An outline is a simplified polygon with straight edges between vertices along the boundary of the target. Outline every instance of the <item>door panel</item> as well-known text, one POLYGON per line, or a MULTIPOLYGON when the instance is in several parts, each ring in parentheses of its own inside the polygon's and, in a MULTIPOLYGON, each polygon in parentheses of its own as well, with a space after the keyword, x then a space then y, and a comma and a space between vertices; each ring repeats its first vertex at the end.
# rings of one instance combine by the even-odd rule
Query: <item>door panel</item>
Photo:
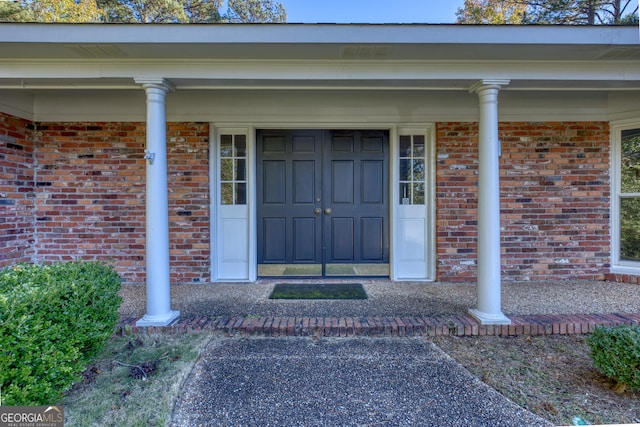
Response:
POLYGON ((325 180, 323 184, 325 213, 329 209, 332 220, 324 222, 324 236, 330 236, 332 244, 325 244, 324 263, 329 264, 339 264, 388 263, 389 258, 388 217, 388 151, 388 138, 385 131, 331 131, 327 134, 331 143, 325 144, 323 168, 325 180))
POLYGON ((307 262, 312 263, 317 262, 316 246, 315 242, 317 237, 316 236, 315 218, 293 218, 293 252, 294 256, 293 261, 295 263, 302 263, 307 262))
POLYGON ((388 198, 388 133, 382 131, 262 130, 257 132, 257 140, 258 212, 258 253, 259 275, 310 276, 318 274, 327 275, 388 275, 389 249, 388 198))
POLYGON ((286 262, 286 219, 284 218, 271 217, 263 219, 264 238, 262 239, 263 249, 263 261, 269 263, 282 263, 286 262))
POLYGON ((362 238, 362 242, 360 246, 362 251, 362 261, 371 263, 376 262, 384 262, 384 221, 380 218, 362 218, 361 222, 362 238))
POLYGON ((362 203, 369 204, 379 204, 384 203, 384 184, 385 180, 383 176, 384 172, 384 161, 362 161, 362 203))
POLYGON ((316 180, 315 161, 293 161, 293 177, 292 181, 293 191, 293 204, 306 204, 313 205, 315 196, 315 182, 316 180))
POLYGON ((354 229, 353 218, 342 218, 334 216, 325 222, 330 223, 330 228, 331 238, 329 247, 332 255, 332 262, 337 262, 342 263, 354 261, 354 229))
POLYGON ((331 161, 331 170, 329 174, 331 185, 331 191, 327 196, 329 200, 331 200, 332 204, 353 204, 354 200, 354 162, 350 160, 345 161, 331 161))
POLYGON ((262 179, 263 185, 263 195, 265 204, 286 204, 286 165, 284 161, 265 161, 262 179))
POLYGON ((300 271, 302 275, 321 274, 321 269, 294 269, 292 264, 322 264, 322 248, 321 233, 322 217, 315 213, 315 199, 321 195, 321 166, 322 156, 321 131, 258 131, 257 152, 257 176, 260 181, 257 187, 261 190, 257 196, 258 224, 258 265, 279 264, 290 266, 273 270, 269 275, 289 274, 284 271, 300 271))

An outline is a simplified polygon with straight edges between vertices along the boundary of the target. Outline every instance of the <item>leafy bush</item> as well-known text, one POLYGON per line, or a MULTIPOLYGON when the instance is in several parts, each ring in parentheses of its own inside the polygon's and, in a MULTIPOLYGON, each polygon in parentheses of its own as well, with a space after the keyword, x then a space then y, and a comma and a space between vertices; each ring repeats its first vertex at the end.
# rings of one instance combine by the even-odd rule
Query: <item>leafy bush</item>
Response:
POLYGON ((588 343, 591 349, 591 357, 596 367, 607 376, 618 382, 617 390, 622 391, 627 387, 634 390, 640 390, 640 326, 628 326, 624 325, 612 327, 598 327, 588 339, 588 343))
POLYGON ((43 405, 56 403, 64 391, 68 390, 89 362, 102 348, 113 331, 118 319, 118 310, 121 300, 118 294, 121 283, 120 278, 113 268, 102 263, 86 262, 72 262, 49 265, 31 265, 21 264, 0 270, 0 384, 3 405, 43 405))

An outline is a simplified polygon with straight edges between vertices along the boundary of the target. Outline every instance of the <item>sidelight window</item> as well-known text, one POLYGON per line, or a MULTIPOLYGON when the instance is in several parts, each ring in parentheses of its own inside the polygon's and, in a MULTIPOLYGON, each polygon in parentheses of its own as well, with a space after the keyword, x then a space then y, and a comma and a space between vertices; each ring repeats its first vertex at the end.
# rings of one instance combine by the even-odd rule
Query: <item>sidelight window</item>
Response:
POLYGON ((435 276, 435 232, 434 175, 434 152, 432 127, 416 127, 398 128, 394 163, 396 167, 394 172, 398 180, 395 185, 393 210, 394 216, 394 255, 392 269, 392 279, 397 280, 432 280, 435 276))
POLYGON ((247 201, 247 142, 246 135, 242 134, 223 134, 220 138, 220 167, 221 203, 224 205, 246 205, 247 201))
POLYGON ((425 186, 426 182, 425 165, 425 139, 424 135, 401 135, 399 139, 399 144, 400 200, 400 204, 405 205, 420 205, 425 204, 425 186))

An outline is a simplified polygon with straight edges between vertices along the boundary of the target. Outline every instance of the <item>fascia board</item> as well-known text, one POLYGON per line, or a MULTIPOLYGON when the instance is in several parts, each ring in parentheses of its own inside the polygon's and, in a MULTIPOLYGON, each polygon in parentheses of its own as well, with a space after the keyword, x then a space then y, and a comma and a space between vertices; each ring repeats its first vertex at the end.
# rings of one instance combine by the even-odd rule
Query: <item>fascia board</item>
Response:
POLYGON ((640 45, 640 36, 637 28, 616 26, 522 26, 452 25, 332 24, 215 24, 209 25, 163 24, 40 24, 5 23, 0 25, 0 43, 134 43, 148 43, 152 44, 173 43, 213 44, 230 43, 294 43, 298 44, 331 43, 390 43, 463 44, 528 45, 532 44, 565 45, 640 45))

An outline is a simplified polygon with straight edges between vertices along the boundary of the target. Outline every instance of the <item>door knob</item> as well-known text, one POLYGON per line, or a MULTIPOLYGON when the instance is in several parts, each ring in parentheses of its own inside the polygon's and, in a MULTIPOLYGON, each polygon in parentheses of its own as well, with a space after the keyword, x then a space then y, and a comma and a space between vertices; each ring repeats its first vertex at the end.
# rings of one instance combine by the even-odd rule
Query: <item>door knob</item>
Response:
POLYGON ((326 215, 330 215, 332 212, 331 208, 326 208, 324 211, 324 212, 326 215))
POLYGON ((320 215, 322 213, 322 209, 320 208, 315 208, 314 212, 316 216, 317 215, 320 215))

